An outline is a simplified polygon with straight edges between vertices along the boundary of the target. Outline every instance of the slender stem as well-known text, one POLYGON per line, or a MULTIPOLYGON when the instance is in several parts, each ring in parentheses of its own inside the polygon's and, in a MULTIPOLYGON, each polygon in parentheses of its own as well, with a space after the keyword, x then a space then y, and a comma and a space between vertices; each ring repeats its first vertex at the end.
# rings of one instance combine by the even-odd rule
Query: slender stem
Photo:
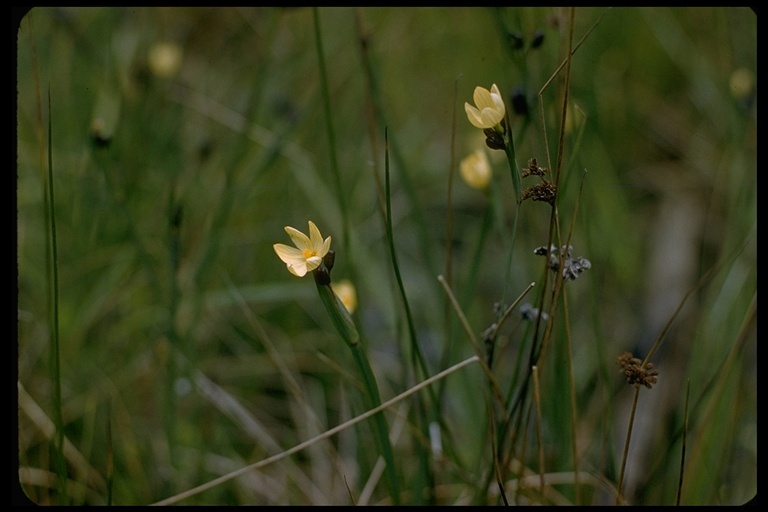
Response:
POLYGON ((585 34, 579 41, 570 51, 569 57, 564 60, 553 73, 550 77, 541 88, 538 93, 539 97, 540 96, 566 64, 572 55, 573 56, 578 49, 585 40, 601 21, 603 17, 607 12, 610 7, 602 12, 598 18, 592 25, 585 34))
POLYGON ((483 357, 483 353, 478 341, 456 299, 450 287, 446 282, 443 276, 439 274, 438 278, 450 300, 456 310, 460 320, 476 353, 480 358, 480 365, 486 375, 491 386, 492 394, 497 401, 502 411, 504 411, 504 402, 498 382, 483 357))
POLYGON ((493 473, 496 483, 505 506, 509 506, 509 502, 504 487, 504 477, 500 469, 499 453, 497 441, 498 437, 496 430, 497 419, 493 405, 490 399, 486 399, 488 419, 488 426, 491 443, 491 452, 493 467, 493 473))
POLYGON ((169 505, 200 493, 253 470, 258 469, 283 459, 308 447, 322 440, 330 437, 391 407, 437 381, 472 363, 480 361, 477 356, 473 356, 448 368, 376 407, 331 429, 313 438, 303 442, 285 451, 239 469, 176 495, 152 504, 153 505, 169 505))
POLYGON ((516 155, 514 143, 514 139, 507 113, 507 119, 505 123, 507 127, 506 134, 507 132, 505 150, 513 184, 515 195, 515 209, 511 234, 511 241, 506 266, 505 273, 504 286, 502 294, 501 303, 505 301, 507 289, 509 285, 512 264, 512 260, 515 243, 518 221, 520 213, 522 188, 520 172, 516 159, 516 155))
POLYGON ((373 165, 372 169, 379 206, 379 211, 383 218, 385 214, 384 192, 378 164, 379 147, 378 140, 376 135, 377 131, 377 89, 370 58, 368 51, 369 38, 363 24, 363 19, 361 8, 357 7, 355 11, 356 25, 362 60, 367 81, 368 103, 367 116, 369 135, 373 165))
POLYGON ((63 451, 64 441, 60 359, 59 313, 58 300, 59 296, 57 239, 53 177, 51 98, 49 85, 48 92, 48 179, 47 193, 50 236, 52 295, 51 299, 52 307, 52 343, 51 347, 52 367, 52 377, 54 385, 54 415, 56 430, 54 441, 55 447, 55 463, 58 480, 58 487, 59 497, 62 503, 66 496, 67 475, 63 451))
MULTIPOLYGON (((456 127, 456 121, 455 117, 456 109, 452 107, 452 119, 451 123, 452 127, 451 133, 450 154, 450 161, 448 171, 447 198, 446 199, 446 229, 445 236, 446 242, 445 277, 447 282, 451 285, 452 279, 452 257, 453 253, 452 249, 453 237, 453 215, 452 198, 455 164, 455 149, 456 127)), ((458 81, 454 81, 454 99, 452 104, 456 104, 458 81)), ((444 306, 445 317, 447 318, 450 308, 447 299, 444 306)), ((450 330, 446 328, 446 331, 450 330)))
MULTIPOLYGON (((424 376, 429 374, 424 357, 421 351, 416 334, 415 326, 408 301, 396 254, 394 240, 391 207, 391 193, 389 157, 389 146, 387 133, 385 130, 385 189, 386 211, 386 227, 389 250, 398 286, 404 306, 410 339, 411 356, 415 361, 424 376)), ((433 402, 436 402, 436 398, 433 393, 433 402)))
MULTIPOLYGON (((375 423, 378 444, 386 465, 385 469, 387 473, 391 497, 394 505, 400 505, 400 498, 399 487, 393 452, 389 439, 388 430, 388 426, 383 411, 381 411, 372 417, 375 423)), ((367 391, 368 403, 369 408, 373 409, 381 405, 381 400, 376 380, 371 368, 367 357, 361 344, 350 345, 350 348, 362 377, 367 391)))
MULTIPOLYGON (((329 285, 320 283, 317 278, 317 274, 314 274, 319 295, 337 330, 351 351, 360 372, 366 392, 365 396, 368 408, 373 409, 381 405, 380 395, 376 380, 360 340, 360 336, 348 312, 329 285)), ((374 431, 381 454, 384 459, 390 493, 394 505, 399 503, 399 487, 393 453, 389 437, 389 431, 385 415, 381 412, 374 417, 374 431)))
MULTIPOLYGON (((474 245, 474 250, 468 274, 465 278, 466 285, 463 287, 463 291, 461 303, 466 305, 474 296, 478 273, 481 267, 482 256, 485 252, 485 247, 488 236, 491 229, 493 213, 490 203, 486 208, 477 241, 474 245)), ((452 353, 456 347, 452 337, 447 340, 450 344, 444 352, 441 367, 451 360, 452 353)), ((438 388, 438 397, 444 397, 446 381, 442 381, 438 388)), ((453 328, 457 328, 454 324, 453 328)))
MULTIPOLYGON (((437 272, 437 265, 434 260, 434 251, 431 250, 432 246, 430 230, 424 217, 423 203, 414 184, 412 183, 405 160, 401 153, 397 144, 393 142, 391 146, 392 155, 396 164, 401 171, 402 184, 405 192, 411 203, 411 214, 419 233, 418 239, 423 259, 431 275, 437 272)), ((386 160, 389 161, 390 143, 386 134, 387 119, 382 104, 382 96, 373 65, 369 43, 369 39, 363 29, 361 11, 357 10, 357 23, 358 35, 361 46, 361 54, 371 100, 374 120, 378 119, 380 125, 385 127, 386 160)), ((376 139, 372 137, 372 143, 376 139)))
POLYGON ((511 305, 502 313, 497 322, 492 334, 492 337, 496 337, 500 329, 511 313, 517 306, 527 294, 535 285, 535 282, 531 282, 525 289, 511 305))
MULTIPOLYGON (((171 349, 178 349, 188 357, 192 357, 187 346, 182 346, 182 338, 177 331, 176 324, 180 294, 177 278, 180 256, 180 225, 182 217, 181 206, 176 204, 174 189, 175 178, 172 176, 168 194, 167 211, 168 263, 169 267, 167 287, 168 286, 169 301, 167 314, 166 337, 171 349)), ((179 460, 177 456, 178 442, 178 421, 175 384, 179 376, 179 368, 174 358, 167 358, 166 365, 167 370, 165 392, 165 405, 163 413, 170 463, 175 466, 179 460)))
POLYGON ((702 287, 720 268, 723 263, 722 261, 709 269, 706 273, 702 275, 698 282, 686 293, 669 319, 660 333, 643 361, 642 366, 645 367, 657 350, 680 312, 688 299, 702 287))
POLYGON ((107 410, 106 419, 106 473, 107 495, 107 506, 112 506, 113 486, 114 464, 114 454, 112 437, 111 418, 112 416, 111 401, 108 397, 106 405, 107 410))
MULTIPOLYGON (((450 153, 450 162, 448 170, 448 178, 446 204, 445 261, 445 266, 444 273, 446 281, 451 284, 453 280, 452 275, 453 253, 453 210, 452 199, 455 168, 456 109, 452 107, 452 123, 450 153)), ((445 335, 445 344, 442 352, 441 363, 448 361, 451 355, 453 342, 452 316, 450 314, 451 306, 447 296, 443 306, 443 314, 445 335)), ((456 103, 458 80, 454 81, 454 96, 452 106, 456 103)), ((438 396, 442 395, 442 389, 439 389, 438 396)))
POLYGON ((323 105, 325 117, 329 148, 331 169, 342 220, 342 249, 350 261, 349 227, 346 196, 343 192, 341 177, 336 150, 335 135, 333 127, 330 103, 330 97, 328 79, 324 56, 318 8, 315 6, 313 9, 314 25, 318 58, 321 80, 323 105))
POLYGON ((568 40, 569 44, 568 56, 566 60, 566 69, 564 81, 563 92, 562 112, 558 148, 558 154, 556 162, 556 167, 554 172, 555 188, 559 188, 561 176, 562 162, 563 158, 566 121, 568 106, 571 72, 571 66, 573 49, 573 37, 575 8, 570 8, 569 36, 568 40))
POLYGON ((618 482, 616 489, 617 494, 616 497, 616 505, 620 505, 622 501, 621 492, 622 494, 622 487, 625 471, 631 437, 632 429, 636 410, 638 401, 640 386, 635 383, 634 390, 634 394, 627 431, 618 482))
MULTIPOLYGON (((389 157, 389 138, 385 129, 385 190, 386 212, 386 230, 391 259, 406 316, 409 334, 411 357, 415 379, 423 378, 430 374, 428 369, 417 338, 415 327, 396 254, 393 231, 391 207, 391 187, 389 157), (421 377, 417 371, 421 369, 421 377)), ((420 475, 424 476, 424 485, 429 489, 430 498, 433 493, 433 478, 427 463, 428 459, 426 450, 421 445, 417 445, 421 471, 420 475)), ((425 436, 429 435, 428 429, 429 422, 426 417, 427 413, 421 401, 421 397, 417 396, 416 398, 419 429, 425 436)), ((435 390, 430 387, 427 391, 432 405, 431 409, 432 421, 439 421, 439 404, 435 390)))
POLYGON ((567 364, 569 386, 569 390, 572 440, 571 439, 574 476, 575 498, 575 504, 578 505, 580 501, 579 468, 578 458, 577 431, 576 397, 573 366, 573 354, 567 298, 567 294, 564 291, 562 295, 565 321, 565 332, 567 356, 566 358, 567 364))
POLYGON ((347 345, 351 347, 357 345, 360 340, 360 336, 348 311, 329 285, 319 283, 316 278, 315 283, 321 300, 333 323, 335 328, 347 345))
POLYGON ((690 378, 687 382, 686 393, 686 397, 684 409, 684 419, 681 456, 680 471, 676 501, 676 506, 680 505, 682 491, 684 472, 688 425, 688 409, 690 394, 690 378))
POLYGON ((540 493, 543 499, 544 495, 545 482, 544 475, 545 473, 544 466, 543 436, 541 406, 538 367, 533 365, 532 369, 533 385, 533 397, 535 406, 536 418, 536 428, 538 440, 537 446, 538 446, 539 471, 540 477, 540 493))
MULTIPOLYGON (((514 142, 514 138, 510 128, 508 128, 508 135, 505 148, 505 153, 507 157, 514 189, 516 196, 516 202, 519 207, 521 200, 522 185, 521 181, 520 170, 517 163, 514 142)), ((509 126, 510 122, 506 122, 507 126, 509 126)))

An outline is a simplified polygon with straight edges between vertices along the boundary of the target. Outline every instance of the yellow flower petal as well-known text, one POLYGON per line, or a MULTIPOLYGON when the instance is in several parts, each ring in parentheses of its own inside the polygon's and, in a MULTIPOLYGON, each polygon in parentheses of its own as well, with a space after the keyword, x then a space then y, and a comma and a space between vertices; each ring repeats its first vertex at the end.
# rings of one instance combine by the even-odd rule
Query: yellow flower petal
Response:
POLYGON ((485 151, 479 149, 474 152, 463 159, 460 163, 460 174, 463 180, 471 187, 478 189, 483 189, 487 187, 492 175, 490 164, 485 151))
POLYGON ((286 265, 289 271, 295 275, 301 277, 306 274, 307 268, 306 259, 303 254, 299 249, 282 244, 274 244, 273 247, 278 256, 286 265))
POLYGON ((504 118, 506 111, 505 106, 500 92, 496 84, 493 84, 490 91, 480 86, 476 87, 473 94, 473 98, 475 106, 465 103, 465 109, 468 119, 473 126, 483 129, 493 128, 499 124, 504 118))
POLYGON ((468 118, 471 124, 476 127, 484 129, 482 117, 479 110, 470 104, 465 102, 465 110, 468 118))
POLYGON ((294 275, 298 277, 303 277, 308 271, 307 267, 306 262, 302 261, 294 265, 287 265, 288 270, 294 275))
POLYGON ((307 271, 311 271, 314 270, 319 267, 322 261, 322 258, 318 256, 314 256, 307 258, 305 261, 305 266, 307 271))
POLYGON ((295 246, 301 251, 309 250, 311 247, 311 241, 305 234, 294 228, 287 225, 284 229, 290 237, 295 246))
POLYGON ((289 225, 284 228, 296 247, 295 248, 282 244, 274 244, 273 247, 278 256, 286 265, 288 269, 292 274, 300 277, 304 276, 308 272, 317 269, 322 263, 322 258, 327 254, 330 249, 331 237, 329 236, 324 241, 319 230, 313 222, 308 222, 310 237, 289 225))
POLYGON ((150 69, 154 74, 163 77, 169 77, 175 74, 178 70, 180 66, 182 58, 182 49, 177 43, 169 41, 164 42, 159 42, 154 44, 150 47, 147 61, 150 69))
POLYGON ((352 313, 356 310, 357 302, 356 291, 354 285, 347 279, 343 279, 334 285, 333 286, 333 290, 336 295, 349 312, 352 313))
POLYGON ((316 226, 312 221, 308 222, 310 236, 309 237, 310 242, 313 247, 321 247, 323 240, 318 228, 316 226))

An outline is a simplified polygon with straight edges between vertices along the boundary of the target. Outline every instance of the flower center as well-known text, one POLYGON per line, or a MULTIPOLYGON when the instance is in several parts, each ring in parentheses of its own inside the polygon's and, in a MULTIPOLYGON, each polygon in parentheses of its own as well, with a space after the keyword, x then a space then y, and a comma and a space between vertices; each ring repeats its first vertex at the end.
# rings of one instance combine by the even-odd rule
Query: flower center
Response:
POLYGON ((315 251, 305 250, 301 252, 305 258, 308 259, 311 257, 316 256, 316 252, 315 251))

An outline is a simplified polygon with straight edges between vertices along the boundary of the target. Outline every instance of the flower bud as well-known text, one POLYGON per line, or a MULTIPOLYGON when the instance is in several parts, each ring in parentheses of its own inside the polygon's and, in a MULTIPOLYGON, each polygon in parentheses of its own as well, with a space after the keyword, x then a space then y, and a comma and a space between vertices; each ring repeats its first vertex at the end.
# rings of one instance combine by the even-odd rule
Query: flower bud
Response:
POLYGON ((325 266, 329 272, 331 271, 334 265, 335 259, 335 251, 331 250, 329 250, 323 258, 323 262, 325 266))
POLYGON ((330 273, 326 267, 322 266, 317 268, 317 269, 313 271, 313 275, 317 284, 321 285, 326 286, 330 285, 331 281, 330 273))
POLYGON ((493 129, 484 129, 483 131, 486 136, 486 144, 490 149, 501 150, 506 150, 506 145, 503 137, 500 133, 493 129))

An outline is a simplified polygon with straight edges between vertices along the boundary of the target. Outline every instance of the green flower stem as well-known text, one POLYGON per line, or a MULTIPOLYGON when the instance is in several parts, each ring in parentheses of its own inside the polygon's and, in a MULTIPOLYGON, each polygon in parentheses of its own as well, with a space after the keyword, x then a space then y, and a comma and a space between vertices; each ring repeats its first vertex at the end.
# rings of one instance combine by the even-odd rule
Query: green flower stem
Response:
POLYGON ((522 185, 520 173, 520 169, 517 163, 513 137, 510 129, 505 130, 507 134, 506 139, 505 152, 509 165, 514 189, 516 197, 516 202, 519 207, 521 200, 522 185))
POLYGON ((53 398, 55 431, 54 442, 54 465, 56 469, 58 498, 64 504, 66 500, 67 475, 66 464, 63 452, 64 440, 64 427, 62 405, 59 322, 59 300, 57 240, 53 178, 52 140, 52 125, 50 85, 48 91, 48 158, 46 198, 47 202, 46 211, 48 215, 47 225, 50 230, 50 237, 46 247, 50 249, 50 254, 46 260, 51 263, 49 275, 51 285, 50 290, 51 295, 48 304, 52 305, 51 318, 51 371, 54 388, 53 398))
MULTIPOLYGON (((511 240, 506 265, 504 283, 502 294, 501 304, 505 303, 510 280, 517 228, 522 200, 522 185, 520 169, 517 163, 513 136, 508 116, 504 122, 504 136, 505 142, 504 149, 508 162, 515 195, 515 209, 511 234, 511 240)), ((494 451, 494 457, 501 461, 505 460, 504 452, 505 441, 508 436, 508 429, 512 419, 512 410, 505 408, 509 401, 509 396, 502 408, 505 413, 505 417, 501 419, 500 423, 496 430, 496 435, 494 451)), ((492 343, 496 345, 498 330, 493 334, 492 343)), ((497 322, 500 326, 503 315, 500 310, 497 322)), ((488 475, 489 482, 492 475, 488 475)))
MULTIPOLYGON (((375 427, 375 431, 380 450, 386 464, 385 469, 387 474, 392 504, 399 505, 399 488, 393 453, 388 433, 389 429, 383 412, 380 412, 373 416, 375 427)), ((381 402, 377 384, 366 354, 362 345, 358 344, 350 347, 361 374, 367 391, 368 403, 368 408, 372 409, 379 406, 381 402)))
POLYGON ((516 203, 511 237, 511 241, 505 274, 504 285, 501 303, 505 301, 507 288, 509 284, 513 252, 521 203, 522 181, 521 183, 520 169, 517 163, 513 137, 511 130, 509 120, 504 123, 507 127, 505 130, 505 144, 504 149, 508 162, 515 194, 515 199, 516 203))
MULTIPOLYGON (((360 336, 348 311, 338 298, 329 285, 320 283, 316 278, 315 282, 321 299, 334 325, 342 338, 350 349, 360 372, 366 391, 366 406, 370 409, 376 408, 382 404, 376 380, 364 349, 360 342, 360 336)), ((381 454, 386 464, 385 469, 388 477, 390 496, 394 505, 400 505, 399 488, 394 460, 394 456, 388 434, 389 430, 383 410, 373 416, 375 433, 381 454)))
POLYGON ((333 291, 329 285, 322 284, 316 281, 315 282, 321 299, 335 327, 347 345, 352 348, 359 344, 360 336, 347 309, 333 291))

